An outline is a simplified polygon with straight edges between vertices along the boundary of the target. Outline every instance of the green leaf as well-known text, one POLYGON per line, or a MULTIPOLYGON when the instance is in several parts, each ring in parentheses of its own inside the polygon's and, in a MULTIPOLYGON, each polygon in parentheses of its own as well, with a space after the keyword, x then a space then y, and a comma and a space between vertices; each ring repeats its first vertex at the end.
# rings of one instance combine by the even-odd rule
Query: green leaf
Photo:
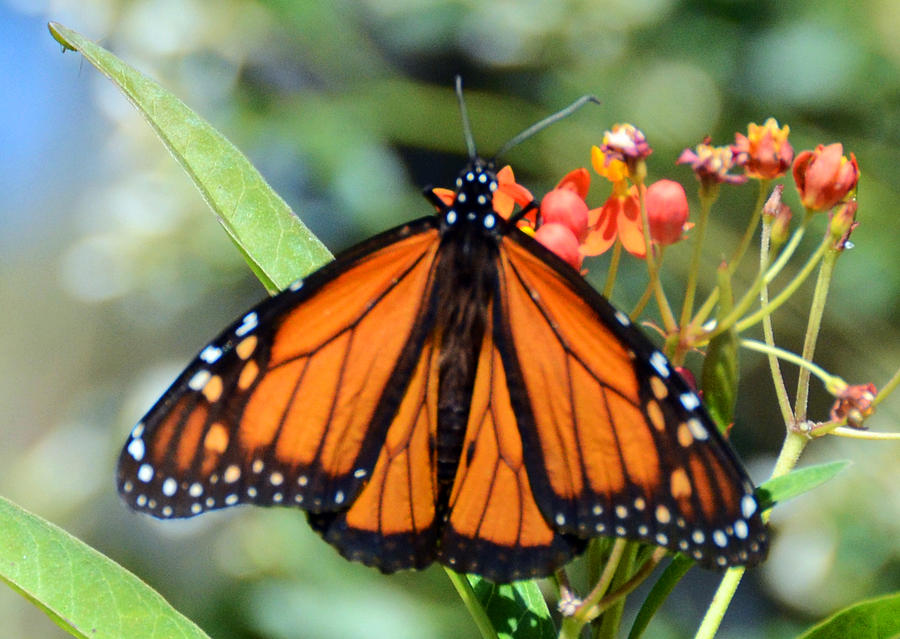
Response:
POLYGON ((177 98, 158 84, 81 35, 56 23, 49 23, 51 35, 65 48, 80 51, 85 58, 118 86, 140 112, 190 177, 252 269, 270 292, 284 289, 293 281, 330 261, 331 253, 306 227, 267 183, 244 155, 220 133, 177 98))
MULTIPOLYGON (((734 412, 736 404, 739 376, 738 356, 739 352, 737 332, 732 328, 713 338, 709 344, 701 373, 701 387, 704 392, 704 404, 721 432, 727 432, 734 420, 734 412)), ((727 269, 724 265, 718 271, 719 286, 721 293, 718 314, 721 321, 733 308, 730 281, 727 269)))
POLYGON ((801 635, 797 639, 895 639, 900 636, 900 593, 894 593, 854 604, 838 612, 801 635))
POLYGON ((545 600, 535 581, 522 581, 498 585, 473 575, 466 575, 479 602, 486 613, 499 639, 555 639, 557 633, 545 600))
POLYGON ((672 562, 668 565, 647 596, 637 614, 627 639, 639 639, 643 634, 655 614, 677 584, 695 563, 693 559, 679 553, 673 558, 672 562))
POLYGON ((133 639, 203 638, 208 637, 199 628, 169 605, 160 595, 131 573, 58 527, 24 510, 0 496, 0 578, 44 611, 56 624, 76 637, 94 639, 98 637, 126 637, 133 639))
POLYGON ((763 510, 770 508, 777 503, 782 502, 809 491, 834 477, 851 463, 849 460, 840 460, 793 470, 793 471, 786 475, 771 479, 763 483, 757 490, 757 495, 763 510))

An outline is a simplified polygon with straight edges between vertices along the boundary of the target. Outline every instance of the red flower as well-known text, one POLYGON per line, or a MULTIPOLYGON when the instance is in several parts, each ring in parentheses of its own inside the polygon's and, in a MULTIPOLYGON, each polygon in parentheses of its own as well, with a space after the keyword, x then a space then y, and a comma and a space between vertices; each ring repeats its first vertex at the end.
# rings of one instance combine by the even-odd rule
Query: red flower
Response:
POLYGON ((653 241, 663 246, 675 243, 681 239, 686 228, 686 223, 689 213, 689 206, 684 189, 680 183, 663 179, 652 184, 646 189, 645 202, 650 229, 650 234, 653 241))
POLYGON ((835 143, 827 146, 818 145, 814 151, 805 150, 797 156, 793 166, 793 176, 804 207, 814 211, 828 210, 842 200, 856 187, 859 176, 859 169, 855 156, 851 152, 849 161, 843 154, 842 143, 835 143))
POLYGON ((745 167, 746 176, 757 179, 774 179, 783 176, 790 166, 794 155, 792 146, 788 143, 787 138, 790 130, 787 125, 780 129, 777 122, 774 118, 770 118, 761 126, 751 122, 748 127, 748 135, 735 134, 736 143, 731 147, 735 156, 735 164, 745 167))
POLYGON ((582 254, 590 256, 599 255, 609 249, 618 238, 626 250, 636 257, 643 258, 647 253, 642 228, 637 188, 633 185, 622 195, 618 195, 616 191, 610 196, 601 208, 589 211, 589 223, 591 230, 582 246, 582 254))

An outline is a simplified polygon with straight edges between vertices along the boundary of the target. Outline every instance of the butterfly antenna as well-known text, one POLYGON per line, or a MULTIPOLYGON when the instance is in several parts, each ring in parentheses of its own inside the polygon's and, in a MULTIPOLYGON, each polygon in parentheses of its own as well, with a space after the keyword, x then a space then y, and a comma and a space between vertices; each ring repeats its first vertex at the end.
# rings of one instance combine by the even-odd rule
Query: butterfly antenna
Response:
POLYGON ((466 106, 463 95, 462 86, 462 79, 460 75, 455 76, 455 90, 457 97, 460 110, 467 149, 470 161, 474 161, 476 157, 476 149, 466 106))
POLYGON ((597 104, 601 104, 600 100, 592 95, 585 95, 578 99, 570 105, 538 122, 524 130, 506 143, 493 157, 492 162, 518 144, 549 126, 569 116, 590 102, 597 104))

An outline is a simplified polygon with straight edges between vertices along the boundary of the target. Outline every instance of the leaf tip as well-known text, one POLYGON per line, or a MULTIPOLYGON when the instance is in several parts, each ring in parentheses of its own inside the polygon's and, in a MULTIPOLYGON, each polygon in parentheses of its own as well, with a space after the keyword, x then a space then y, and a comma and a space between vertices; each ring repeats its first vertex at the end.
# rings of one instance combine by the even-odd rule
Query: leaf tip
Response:
POLYGON ((68 50, 75 51, 76 47, 67 39, 63 32, 68 30, 60 24, 52 21, 48 23, 48 29, 55 40, 62 45, 63 54, 68 50))

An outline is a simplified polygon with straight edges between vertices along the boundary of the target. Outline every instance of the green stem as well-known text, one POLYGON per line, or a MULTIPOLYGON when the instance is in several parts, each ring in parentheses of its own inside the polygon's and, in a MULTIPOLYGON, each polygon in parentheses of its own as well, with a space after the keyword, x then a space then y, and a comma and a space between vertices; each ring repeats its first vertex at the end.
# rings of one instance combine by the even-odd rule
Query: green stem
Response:
POLYGON ((498 639, 498 635, 489 618, 485 610, 477 598, 471 585, 466 577, 445 567, 445 572, 448 576, 474 621, 481 635, 485 639, 498 639))
MULTIPOLYGON (((787 433, 780 452, 772 471, 770 479, 786 475, 794 468, 803 450, 810 440, 807 435, 789 430, 787 433)), ((763 514, 764 521, 768 520, 769 512, 763 514)))
POLYGON ((723 577, 710 605, 695 635, 695 639, 711 639, 717 631, 739 584, 745 571, 744 567, 736 567, 728 570, 723 577))
MULTIPOLYGON (((805 281, 820 262, 825 254, 831 242, 830 238, 826 237, 816 251, 810 258, 800 271, 782 291, 765 307, 759 309, 754 313, 736 322, 737 331, 741 332, 760 321, 764 316, 769 315, 787 301, 805 281)), ((710 338, 721 332, 717 325, 710 338)), ((763 283, 767 283, 770 279, 766 278, 763 283)), ((730 320, 734 313, 729 315, 730 320)))
MULTIPOLYGON (((777 356, 773 353, 769 353, 767 357, 778 404, 787 430, 794 421, 786 386, 777 356)), ((765 273, 768 268, 769 262, 772 220, 767 223, 764 222, 761 234, 760 262, 759 273, 765 273)), ((763 328, 765 344, 773 348, 775 344, 771 313, 763 318, 763 328)), ((760 292, 760 305, 763 309, 769 304, 768 287, 764 282, 760 292)))
POLYGON ((618 267, 620 262, 622 251, 622 243, 617 239, 614 244, 613 251, 605 285, 602 293, 608 300, 612 295, 614 285, 616 280, 618 267))
POLYGON ((692 314, 699 273, 702 249, 711 208, 716 198, 705 196, 705 190, 701 189, 700 203, 701 207, 699 220, 692 236, 693 246, 681 316, 680 325, 683 336, 692 314))
MULTIPOLYGON (((768 270, 762 283, 758 279, 738 304, 737 308, 745 303, 747 299, 753 300, 763 285, 771 283, 784 267, 799 245, 804 235, 812 214, 808 212, 794 233, 774 264, 768 270)), ((716 288, 709 295, 691 322, 691 334, 695 333, 706 321, 714 308, 720 291, 716 288)))
POLYGON ((767 197, 771 180, 761 179, 758 184, 759 187, 757 199, 749 222, 737 249, 729 261, 729 275, 733 275, 750 245, 757 226, 758 226, 767 197))
MULTIPOLYGON (((822 261, 817 280, 810 311, 806 335, 801 357, 808 362, 813 359, 829 288, 837 258, 842 253, 837 250, 829 250, 822 261)), ((799 371, 797 391, 794 409, 795 419, 799 422, 806 421, 810 373, 809 369, 804 367, 799 371)), ((829 233, 826 233, 826 242, 831 243, 832 239, 829 233)))
POLYGON ((792 363, 814 375, 822 381, 832 395, 848 385, 840 377, 830 374, 822 368, 815 364, 791 352, 771 344, 759 342, 755 340, 745 338, 740 340, 741 346, 759 352, 767 354, 772 357, 779 358, 792 363))

